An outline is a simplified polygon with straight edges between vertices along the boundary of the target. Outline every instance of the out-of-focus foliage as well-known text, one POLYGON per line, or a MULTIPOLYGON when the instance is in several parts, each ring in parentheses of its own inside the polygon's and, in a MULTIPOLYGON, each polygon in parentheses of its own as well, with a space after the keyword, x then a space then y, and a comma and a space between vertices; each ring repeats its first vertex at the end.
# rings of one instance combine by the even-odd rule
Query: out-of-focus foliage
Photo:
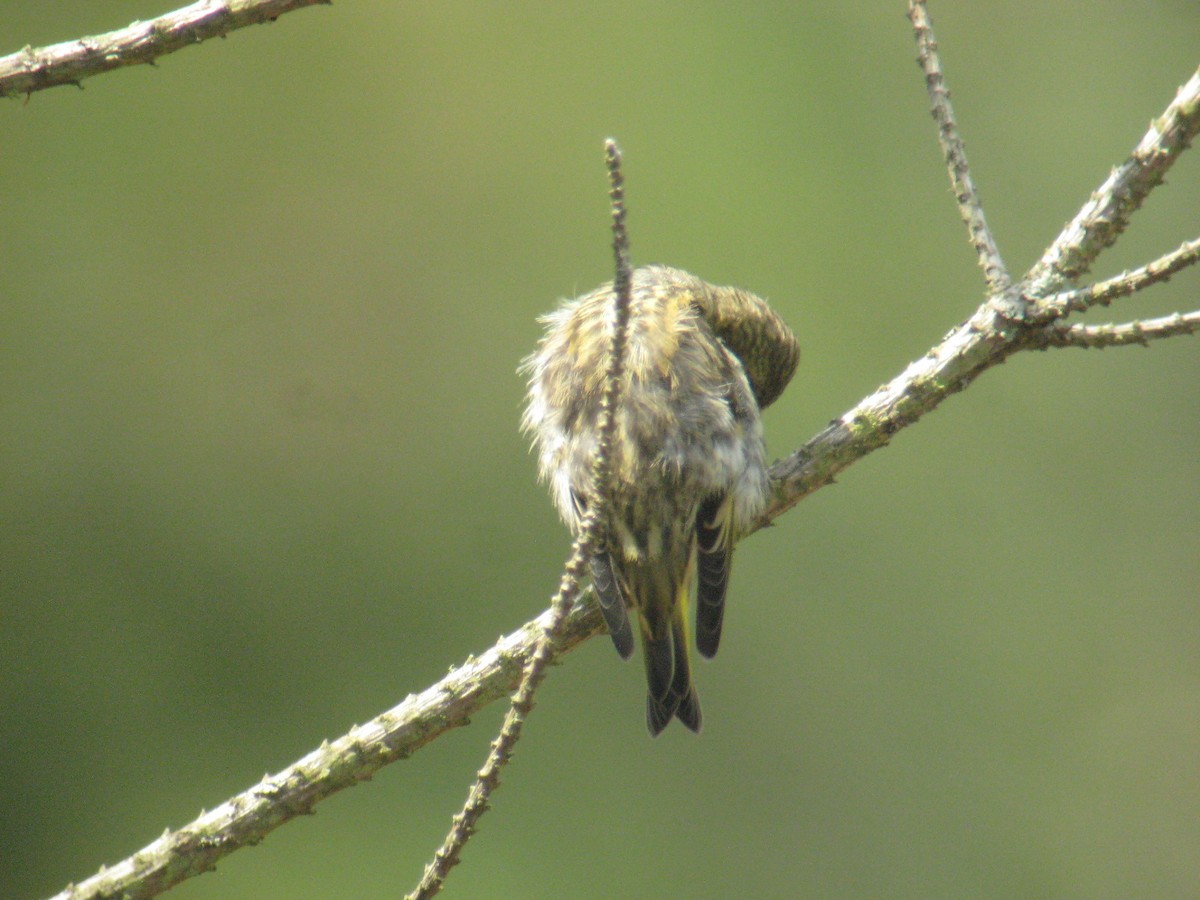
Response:
MULTIPOLYGON (((312 9, 134 68, 0 105, 0 523, 0 896, 42 896, 117 859, 422 686, 537 612, 551 595, 568 544, 515 426, 523 387, 513 370, 538 337, 535 315, 609 277, 603 137, 617 136, 626 153, 633 255, 767 295, 800 335, 805 353, 794 385, 766 416, 772 452, 784 454, 925 350, 978 304, 983 287, 949 195, 902 2, 837 4, 514 4, 356 2, 312 9)), ((1143 350, 1033 354, 998 369, 738 550, 721 655, 698 672, 706 732, 645 737, 641 672, 595 640, 553 672, 493 811, 450 884, 452 896, 1182 896, 1200 880, 1200 558, 1197 554, 1200 343, 1183 337, 1143 350)), ((948 77, 990 218, 1012 269, 1026 269, 1196 67, 1200 23, 1189 3, 933 4, 948 77)), ((388 896, 414 882, 484 754, 499 708, 178 890, 182 898, 388 896)), ((1196 236, 1200 158, 1184 158, 1100 270, 1109 275, 1196 236)), ((163 1, 6 4, 0 50, 51 43, 165 12, 163 1)), ((1119 319, 1196 306, 1192 273, 1114 310, 1119 319)))

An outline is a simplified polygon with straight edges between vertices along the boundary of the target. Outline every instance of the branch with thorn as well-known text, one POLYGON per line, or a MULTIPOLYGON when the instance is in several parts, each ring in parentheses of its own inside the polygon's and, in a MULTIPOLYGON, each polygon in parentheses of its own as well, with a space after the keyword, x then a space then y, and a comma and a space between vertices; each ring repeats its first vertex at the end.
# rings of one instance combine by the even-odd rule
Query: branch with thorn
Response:
POLYGON ((425 900, 438 894, 450 869, 458 863, 463 847, 474 833, 477 822, 488 807, 488 798, 498 785, 500 771, 508 761, 533 704, 533 697, 555 656, 557 644, 592 557, 602 537, 601 530, 610 492, 611 452, 624 371, 631 302, 631 268, 628 249, 621 154, 614 140, 605 143, 605 160, 609 172, 615 269, 612 326, 597 432, 599 436, 592 458, 592 485, 591 496, 556 595, 500 731, 460 813, 454 817, 450 831, 408 900, 425 900))
POLYGON ((157 59, 167 54, 250 25, 273 22, 281 15, 307 6, 329 4, 333 0, 200 0, 195 3, 147 21, 138 21, 122 29, 38 48, 29 46, 0 58, 0 97, 28 97, 34 92, 57 86, 72 85, 82 88, 84 79, 115 69, 140 64, 154 65, 157 59))
MULTIPOLYGON (((1130 272, 1089 286, 1075 287, 1103 250, 1115 242, 1143 202, 1200 131, 1200 72, 1193 74, 1139 142, 1020 281, 1014 283, 987 222, 950 102, 927 5, 913 0, 909 12, 942 149, 960 211, 987 282, 988 299, 961 325, 889 382, 859 402, 772 469, 772 500, 757 526, 766 525, 1008 357, 1020 351, 1056 347, 1118 347, 1195 333, 1200 327, 1200 312, 1176 313, 1162 318, 1097 325, 1072 324, 1067 319, 1074 313, 1140 292, 1194 264, 1200 256, 1200 238, 1130 272)), ((433 896, 480 817, 514 744, 548 662, 604 630, 592 592, 579 589, 589 534, 581 534, 551 608, 427 689, 259 783, 177 831, 167 833, 136 854, 61 892, 60 898, 149 897, 211 867, 234 850, 260 841, 267 833, 340 790, 365 780, 382 766, 404 758, 517 688, 507 720, 462 812, 414 896, 433 896)), ((197 3, 163 17, 99 37, 14 53, 0 60, 0 94, 20 95, 153 58, 242 25, 265 20, 318 0, 197 3)), ((618 277, 624 266, 618 153, 610 146, 618 277)), ((619 303, 610 364, 621 365, 619 303)), ((598 453, 595 482, 604 485, 605 462, 598 453)))

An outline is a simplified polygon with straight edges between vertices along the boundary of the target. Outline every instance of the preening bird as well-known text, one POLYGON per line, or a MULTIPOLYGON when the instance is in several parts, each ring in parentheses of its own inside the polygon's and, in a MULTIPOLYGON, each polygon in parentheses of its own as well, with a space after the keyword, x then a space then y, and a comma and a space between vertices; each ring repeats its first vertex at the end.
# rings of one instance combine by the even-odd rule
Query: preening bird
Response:
MULTIPOLYGON (((734 538, 760 514, 766 502, 768 478, 760 411, 778 397, 794 374, 799 358, 799 343, 781 318, 758 296, 736 288, 715 286, 680 270, 656 265, 634 269, 624 381, 615 415, 611 484, 601 548, 590 561, 591 578, 616 650, 625 659, 634 652, 629 613, 632 609, 640 631, 648 685, 647 726, 655 736, 675 717, 694 732, 701 728, 701 713, 689 662, 689 608, 695 600, 696 644, 701 655, 712 658, 719 646, 734 538)), ((547 332, 521 369, 529 376, 528 401, 521 425, 538 448, 539 470, 565 523, 576 533, 590 499, 591 466, 609 345, 614 292, 611 283, 565 304, 541 319, 547 332)))

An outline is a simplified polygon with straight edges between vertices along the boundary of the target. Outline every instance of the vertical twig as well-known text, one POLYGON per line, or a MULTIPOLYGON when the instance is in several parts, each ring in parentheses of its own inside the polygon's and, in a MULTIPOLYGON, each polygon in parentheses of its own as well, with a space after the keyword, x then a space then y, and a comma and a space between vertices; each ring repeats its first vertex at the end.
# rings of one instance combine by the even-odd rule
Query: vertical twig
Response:
POLYGON ((610 452, 625 366, 625 352, 631 303, 631 272, 626 231, 621 152, 612 139, 605 142, 606 164, 609 172, 615 266, 613 324, 597 429, 599 438, 592 459, 592 497, 582 521, 551 608, 551 615, 527 664, 524 675, 501 728, 459 814, 454 817, 449 832, 408 900, 425 900, 438 894, 450 869, 458 863, 465 844, 475 832, 478 821, 489 807, 489 797, 499 784, 500 771, 510 758, 533 703, 533 698, 556 652, 557 637, 579 592, 582 579, 602 531, 601 523, 609 494, 610 452))

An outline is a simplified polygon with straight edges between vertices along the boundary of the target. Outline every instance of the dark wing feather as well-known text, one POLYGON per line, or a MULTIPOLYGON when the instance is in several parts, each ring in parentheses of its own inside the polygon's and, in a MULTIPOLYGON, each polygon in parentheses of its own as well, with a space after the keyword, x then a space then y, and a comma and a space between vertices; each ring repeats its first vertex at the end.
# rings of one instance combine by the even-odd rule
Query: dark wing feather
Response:
POLYGON ((652 736, 657 735, 670 721, 679 705, 680 698, 673 690, 678 662, 673 624, 678 587, 685 573, 683 565, 677 573, 660 559, 650 564, 626 560, 623 573, 638 614, 648 689, 647 706, 647 725, 652 736))
POLYGON ((590 564, 592 582, 598 598, 601 610, 617 652, 624 659, 628 659, 634 651, 634 641, 629 621, 626 603, 613 569, 610 555, 605 551, 592 557, 590 564))
POLYGON ((665 728, 674 716, 674 712, 669 705, 657 700, 648 694, 646 700, 646 717, 647 727, 651 737, 657 737, 665 728))
MULTIPOLYGON (((656 737, 675 716, 691 731, 698 733, 701 727, 701 712, 697 694, 692 683, 686 649, 687 635, 681 619, 673 628, 669 641, 674 650, 674 670, 667 694, 661 698, 656 698, 652 692, 647 695, 647 726, 652 737, 656 737)), ((650 663, 649 648, 647 654, 648 676, 650 663)))
POLYGON ((643 631, 643 650, 648 684, 647 707, 647 726, 652 736, 657 736, 666 726, 675 714, 681 698, 672 691, 674 669, 673 636, 668 633, 657 639, 649 636, 648 631, 643 631))
POLYGON ((706 659, 714 656, 718 648, 722 629, 724 606, 728 583, 732 553, 732 504, 727 494, 717 494, 704 501, 699 508, 696 525, 697 545, 697 649, 706 659))
POLYGON ((647 698, 647 725, 651 735, 656 737, 675 716, 692 732, 699 732, 701 725, 701 713, 698 698, 692 682, 689 660, 687 621, 691 575, 689 562, 675 578, 657 578, 652 582, 660 592, 658 602, 639 607, 649 690, 647 698), (663 601, 670 595, 674 602, 663 601))
POLYGON ((681 607, 677 613, 672 630, 675 654, 675 671, 672 683, 672 694, 679 698, 675 716, 691 731, 698 733, 701 727, 701 712, 697 694, 692 683, 688 657, 686 623, 684 617, 684 611, 681 607))

